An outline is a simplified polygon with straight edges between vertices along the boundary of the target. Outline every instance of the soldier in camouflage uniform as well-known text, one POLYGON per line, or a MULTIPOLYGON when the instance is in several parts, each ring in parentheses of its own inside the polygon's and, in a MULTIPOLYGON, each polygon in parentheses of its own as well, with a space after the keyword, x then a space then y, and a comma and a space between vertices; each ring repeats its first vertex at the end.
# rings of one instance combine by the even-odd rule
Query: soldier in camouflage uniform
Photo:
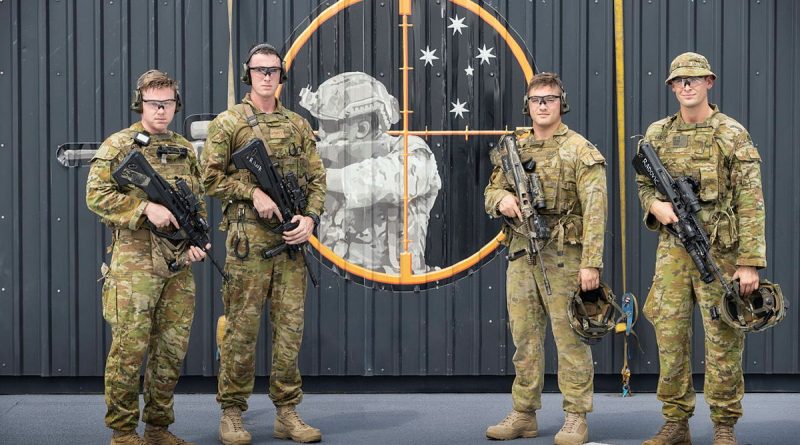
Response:
POLYGON ((284 253, 269 259, 262 259, 262 252, 283 243, 299 244, 308 240, 322 213, 326 190, 325 171, 315 145, 315 137, 307 121, 284 107, 274 94, 285 77, 282 59, 273 46, 262 44, 252 47, 244 66, 242 80, 253 86, 241 103, 220 114, 209 126, 207 141, 201 157, 203 180, 209 195, 221 199, 224 216, 220 228, 228 231, 226 269, 231 278, 222 290, 226 325, 220 351, 221 355, 217 399, 223 409, 219 434, 220 440, 227 445, 251 444, 251 435, 242 425, 241 412, 247 409, 247 400, 253 390, 255 369, 255 350, 261 315, 268 301, 272 329, 272 353, 269 396, 277 408, 274 436, 302 442, 320 441, 321 431, 304 423, 295 410, 302 397, 298 358, 303 333, 306 274, 302 255, 289 256, 284 253), (237 170, 231 161, 231 154, 254 138, 261 138, 269 148, 271 158, 278 163, 281 174, 294 172, 306 194, 308 203, 303 215, 295 215, 291 220, 298 223, 298 227, 281 235, 270 230, 279 222, 280 214, 273 200, 257 186, 254 176, 248 170, 237 170))
POLYGON ((585 291, 595 289, 600 285, 606 218, 607 196, 604 157, 591 143, 562 123, 561 115, 569 110, 561 82, 554 73, 539 73, 530 81, 526 97, 526 111, 533 119, 533 129, 515 132, 521 162, 535 159, 537 172, 542 184, 546 207, 540 211, 551 229, 551 240, 540 250, 552 287, 552 295, 546 294, 540 265, 527 261, 527 239, 514 229, 521 221, 519 205, 513 186, 513 178, 505 176, 496 155, 492 159, 494 170, 485 192, 486 211, 492 217, 506 216, 505 230, 510 260, 507 273, 507 302, 511 331, 516 350, 513 360, 517 374, 512 388, 513 410, 500 424, 487 428, 486 436, 495 439, 510 439, 536 436, 538 432, 535 411, 541 408, 541 395, 544 378, 544 344, 546 320, 550 319, 558 353, 558 383, 564 398, 565 423, 555 437, 555 444, 584 444, 588 439, 588 427, 585 417, 592 409, 593 379, 593 363, 590 349, 570 327, 567 314, 569 300, 578 286, 585 291))
POLYGON ((112 343, 106 363, 105 374, 106 425, 114 430, 111 444, 187 444, 166 429, 174 422, 173 393, 187 349, 195 302, 195 284, 191 268, 186 266, 174 271, 167 266, 173 262, 184 263, 203 260, 205 252, 184 242, 176 246, 146 229, 145 222, 162 230, 173 230, 179 226, 174 217, 164 206, 148 201, 143 191, 132 186, 119 187, 111 174, 131 150, 140 150, 155 170, 173 185, 177 177, 184 179, 196 195, 202 193, 199 168, 194 151, 187 140, 167 128, 180 104, 177 82, 160 71, 154 70, 145 73, 139 78, 132 108, 143 116, 140 121, 106 139, 93 159, 87 182, 86 202, 90 210, 98 214, 112 232, 112 244, 109 248, 112 258, 110 268, 103 267, 104 283, 102 297, 103 316, 112 328, 112 343), (146 352, 148 357, 144 383, 145 405, 142 418, 147 424, 144 440, 135 433, 140 413, 138 402, 140 370, 146 352), (140 146, 133 142, 138 133, 150 133, 150 145, 140 146))
MULTIPOLYGON (((300 104, 320 121, 318 149, 326 168, 328 192, 319 232, 320 241, 345 260, 373 270, 389 273, 399 273, 403 234, 402 205, 403 201, 403 138, 391 136, 385 132, 400 118, 398 102, 378 80, 362 72, 349 72, 339 74, 323 82, 315 93, 305 88, 301 93, 300 104)), ((425 261, 426 238, 431 209, 442 186, 434 155, 424 140, 416 136, 410 136, 408 140, 409 207, 408 212, 409 250, 412 254, 412 271, 422 274, 430 270, 425 261)))
MULTIPOLYGON (((672 176, 691 176, 701 184, 698 193, 701 206, 699 217, 710 237, 712 254, 725 276, 740 280, 740 290, 745 296, 757 288, 759 281, 757 270, 766 266, 765 215, 760 172, 760 157, 744 127, 709 103, 707 95, 716 78, 706 58, 696 53, 684 53, 673 59, 666 82, 672 89, 680 105, 680 112, 651 124, 645 135, 672 176)), ((639 174, 637 181, 646 227, 659 232, 655 276, 643 312, 654 326, 659 350, 660 374, 657 395, 663 403, 662 413, 666 421, 659 434, 643 443, 650 445, 681 444, 691 442, 687 421, 695 409, 695 393, 692 383, 691 357, 692 315, 695 303, 699 304, 705 333, 705 397, 711 408, 711 417, 714 424, 714 445, 737 444, 732 426, 742 414, 741 400, 744 392, 742 360, 744 342, 743 333, 720 320, 711 320, 710 309, 721 302, 724 291, 718 280, 708 283, 702 282, 698 271, 678 239, 668 234, 664 225, 678 221, 671 204, 657 192, 649 179, 639 174)))

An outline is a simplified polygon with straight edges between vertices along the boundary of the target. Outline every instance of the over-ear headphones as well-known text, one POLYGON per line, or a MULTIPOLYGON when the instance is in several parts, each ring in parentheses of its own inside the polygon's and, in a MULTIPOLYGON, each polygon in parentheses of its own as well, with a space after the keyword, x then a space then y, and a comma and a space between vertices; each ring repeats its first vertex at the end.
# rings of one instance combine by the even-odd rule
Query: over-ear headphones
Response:
POLYGON ((242 65, 241 71, 242 71, 240 79, 247 85, 252 85, 252 80, 250 74, 249 62, 254 55, 260 51, 265 50, 269 53, 275 55, 280 60, 280 74, 279 83, 282 84, 287 80, 286 70, 285 69, 284 60, 275 47, 267 43, 255 44, 252 48, 251 48, 245 61, 242 65))
MULTIPOLYGON (((563 115, 570 111, 570 107, 567 101, 567 94, 564 87, 563 83, 560 78, 556 75, 554 75, 554 79, 561 91, 560 98, 560 114, 563 115)), ((524 98, 522 114, 526 116, 530 117, 528 105, 528 101, 529 97, 526 91, 524 98)))
MULTIPOLYGON (((166 77, 169 77, 166 73, 153 69, 142 74, 138 79, 136 89, 134 90, 130 108, 131 110, 140 114, 143 112, 143 100, 141 88, 143 87, 147 76, 155 74, 161 74, 166 77)), ((182 107, 182 102, 180 94, 176 86, 175 91, 175 97, 176 103, 175 112, 179 112, 182 107)))

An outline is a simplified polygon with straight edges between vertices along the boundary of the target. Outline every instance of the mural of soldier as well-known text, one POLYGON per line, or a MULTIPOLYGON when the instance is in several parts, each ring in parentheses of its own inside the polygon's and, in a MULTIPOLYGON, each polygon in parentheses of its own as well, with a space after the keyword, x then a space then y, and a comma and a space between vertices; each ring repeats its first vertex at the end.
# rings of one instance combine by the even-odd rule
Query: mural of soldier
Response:
MULTIPOLYGON (((319 241, 345 260, 375 271, 399 274, 399 260, 403 247, 403 138, 389 135, 386 131, 400 119, 399 103, 376 78, 361 72, 345 72, 324 81, 315 92, 305 87, 300 94, 300 105, 308 110, 319 122, 319 142, 317 146, 326 168, 328 192, 319 230, 319 241)), ((408 228, 409 250, 413 255, 412 268, 415 273, 423 273, 431 269, 425 262, 426 237, 431 209, 442 185, 433 153, 424 140, 416 136, 409 136, 408 143, 409 204, 408 209, 408 228)))

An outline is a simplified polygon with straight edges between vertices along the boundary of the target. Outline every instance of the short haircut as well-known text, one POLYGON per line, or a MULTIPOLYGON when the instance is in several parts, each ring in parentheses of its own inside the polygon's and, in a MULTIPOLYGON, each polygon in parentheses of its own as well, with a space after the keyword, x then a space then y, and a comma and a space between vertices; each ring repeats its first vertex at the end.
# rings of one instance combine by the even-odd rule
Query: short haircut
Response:
POLYGON ((137 81, 137 88, 140 92, 151 89, 170 88, 177 92, 179 85, 178 81, 169 77, 167 73, 154 69, 155 70, 150 70, 142 74, 137 81))
POLYGON ((527 88, 526 93, 531 91, 532 89, 542 87, 558 87, 563 94, 564 90, 562 82, 557 74, 552 72, 540 72, 533 77, 528 84, 527 88))

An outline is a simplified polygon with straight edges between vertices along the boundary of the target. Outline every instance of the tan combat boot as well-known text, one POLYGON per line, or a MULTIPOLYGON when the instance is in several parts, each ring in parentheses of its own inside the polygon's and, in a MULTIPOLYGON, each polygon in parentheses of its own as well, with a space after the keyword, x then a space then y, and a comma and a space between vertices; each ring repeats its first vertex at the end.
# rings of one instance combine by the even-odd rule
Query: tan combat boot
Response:
POLYGON ((538 426, 535 411, 527 412, 520 412, 513 409, 501 422, 496 425, 491 426, 487 428, 486 433, 487 438, 501 440, 509 440, 522 437, 527 438, 532 438, 538 436, 538 426))
POLYGON ((321 434, 320 430, 305 423, 300 417, 296 411, 294 405, 288 405, 284 406, 276 406, 277 412, 274 424, 274 437, 281 439, 290 439, 296 442, 306 443, 313 442, 317 442, 321 440, 321 434))
POLYGON ((645 441, 642 445, 691 445, 691 438, 687 419, 682 421, 668 421, 662 426, 660 431, 653 437, 645 441))
POLYGON ((581 414, 575 413, 565 412, 565 420, 564 424, 558 433, 554 436, 554 445, 581 445, 587 442, 588 438, 588 425, 585 418, 585 413, 581 414))
POLYGON ((715 424, 714 423, 713 445, 738 445, 735 435, 733 425, 715 424))
POLYGON ((174 435, 173 433, 169 432, 167 427, 156 426, 148 424, 144 434, 144 438, 149 445, 195 445, 195 444, 184 440, 174 435))
POLYGON ((135 430, 129 431, 121 431, 115 430, 109 445, 148 445, 148 442, 137 434, 135 430))
POLYGON ((235 406, 224 409, 220 422, 219 433, 219 440, 225 445, 247 445, 251 444, 251 436, 249 432, 244 429, 241 413, 241 409, 235 406))

